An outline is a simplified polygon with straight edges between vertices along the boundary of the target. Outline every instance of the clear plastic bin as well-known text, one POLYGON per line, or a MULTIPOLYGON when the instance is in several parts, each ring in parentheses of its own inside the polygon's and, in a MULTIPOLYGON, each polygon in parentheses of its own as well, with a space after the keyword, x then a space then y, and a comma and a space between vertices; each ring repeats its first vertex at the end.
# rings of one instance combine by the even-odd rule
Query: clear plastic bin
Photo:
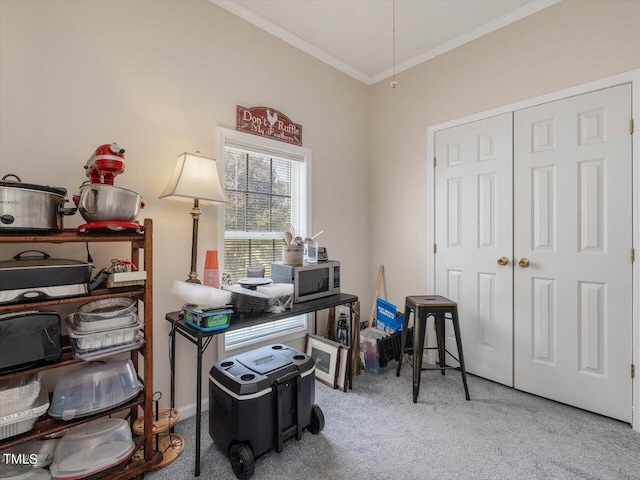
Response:
POLYGON ((185 305, 183 308, 185 321, 191 325, 206 331, 211 331, 224 329, 228 327, 233 310, 227 309, 222 309, 208 310, 197 305, 189 306, 185 305))
POLYGON ((226 291, 206 285, 197 284, 179 281, 174 281, 171 293, 176 295, 184 302, 188 304, 205 305, 212 308, 221 308, 231 302, 231 294, 226 291))
POLYGON ((30 375, 25 375, 0 382, 0 416, 5 416, 29 409, 34 403, 38 397, 41 387, 39 374, 34 374, 30 375))
POLYGON ((72 429, 64 435, 60 441, 56 450, 55 457, 50 469, 54 479, 63 480, 74 480, 88 477, 96 473, 111 469, 126 460, 133 451, 135 447, 128 422, 122 419, 112 418, 101 418, 72 429))
POLYGON ((29 408, 19 412, 0 417, 0 440, 2 440, 28 431, 32 428, 38 417, 46 413, 49 406, 48 393, 45 387, 41 387, 37 398, 34 404, 29 408))
POLYGON ((74 358, 80 359, 89 362, 103 359, 117 354, 139 349, 144 345, 145 341, 139 334, 133 341, 125 344, 105 348, 86 350, 82 350, 78 348, 73 338, 70 339, 70 344, 72 348, 74 358))
POLYGON ((380 355, 378 341, 387 335, 385 333, 375 328, 370 327, 360 331, 360 342, 361 356, 365 366, 365 371, 375 374, 383 373, 384 367, 380 367, 380 355))
MULTIPOLYGON (((51 439, 47 440, 41 440, 24 443, 0 452, 0 463, 10 463, 5 460, 4 454, 21 455, 29 459, 31 470, 34 467, 45 467, 49 465, 53 462, 56 446, 58 442, 58 439, 51 439)), ((4 478, 1 472, 0 474, 0 478, 4 478)))
POLYGON ((273 313, 281 313, 288 309, 292 308, 294 297, 294 284, 284 284, 276 283, 257 287, 257 292, 268 296, 269 298, 267 304, 267 311, 273 313))
POLYGON ((239 314, 256 315, 264 313, 266 309, 268 300, 267 296, 256 291, 245 288, 238 285, 226 286, 226 285, 222 287, 231 292, 231 301, 234 311, 239 314))
POLYGON ((0 479, 15 480, 49 480, 52 478, 50 472, 43 468, 34 468, 30 466, 22 465, 12 465, 0 464, 0 479))
POLYGON ((143 325, 139 322, 129 327, 103 331, 92 333, 80 333, 74 327, 74 321, 67 317, 69 336, 74 339, 78 349, 85 351, 110 347, 129 343, 133 342, 138 331, 142 329, 143 325))
POLYGON ((104 411, 126 402, 137 396, 141 389, 133 364, 130 359, 120 360, 98 361, 84 364, 74 370, 69 372, 59 380, 55 388, 49 411, 50 416, 57 419, 67 420, 90 415, 104 411))

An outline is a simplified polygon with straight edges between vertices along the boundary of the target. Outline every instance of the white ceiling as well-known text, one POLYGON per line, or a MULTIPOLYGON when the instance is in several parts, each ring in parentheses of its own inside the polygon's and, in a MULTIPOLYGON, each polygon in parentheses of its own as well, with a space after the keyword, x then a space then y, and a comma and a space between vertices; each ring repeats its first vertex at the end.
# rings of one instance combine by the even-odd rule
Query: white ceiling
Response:
MULTIPOLYGON (((393 0, 212 0, 210 1, 368 85, 390 77, 393 71, 393 0)), ((395 8, 396 52, 395 72, 400 72, 556 3, 561 0, 396 0, 395 8)))

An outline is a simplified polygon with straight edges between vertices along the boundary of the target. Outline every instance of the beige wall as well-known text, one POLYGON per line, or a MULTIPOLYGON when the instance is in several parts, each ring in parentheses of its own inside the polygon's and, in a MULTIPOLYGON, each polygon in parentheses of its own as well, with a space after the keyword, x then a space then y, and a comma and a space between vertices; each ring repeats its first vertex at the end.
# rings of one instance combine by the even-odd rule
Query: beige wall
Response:
MULTIPOLYGON (((333 257, 343 261, 343 290, 363 296, 369 264, 368 245, 368 180, 366 172, 367 123, 363 120, 367 105, 367 87, 225 11, 206 0, 176 1, 82 1, 0 0, 0 174, 17 173, 26 182, 66 187, 72 195, 84 180, 83 164, 99 144, 116 141, 126 150, 126 172, 116 179, 116 185, 141 192, 147 205, 141 217, 154 218, 154 308, 155 388, 166 393, 163 402, 169 399, 168 325, 163 314, 180 309, 180 301, 169 292, 174 279, 186 279, 190 260, 191 222, 188 204, 157 199, 174 169, 178 153, 199 148, 206 155, 217 156, 217 125, 235 128, 236 106, 271 106, 287 114, 292 120, 303 125, 303 145, 313 150, 312 179, 313 228, 325 232, 319 239, 333 257)), ((178 407, 195 401, 195 347, 179 338, 178 407)), ((205 250, 215 248, 216 210, 206 206, 200 223, 199 268, 201 276, 205 250)), ((46 246, 50 250, 62 251, 69 258, 86 258, 82 245, 46 246)), ((113 251, 91 247, 97 266, 113 257, 113 251)), ((216 346, 212 344, 204 361, 206 371, 214 363, 216 346)), ((78 214, 67 221, 66 226, 78 226, 83 220, 78 214)), ((19 247, 0 246, 2 259, 19 247)))
MULTIPOLYGON (((127 151, 127 171, 116 180, 117 185, 141 192, 147 205, 142 216, 155 219, 155 292, 154 309, 155 387, 168 395, 169 380, 165 312, 178 309, 181 303, 169 293, 173 280, 186 277, 190 252, 190 221, 187 204, 156 199, 172 172, 178 153, 199 148, 209 156, 216 156, 216 125, 235 127, 235 106, 271 105, 303 125, 303 144, 313 151, 313 225, 332 257, 343 261, 343 290, 361 296, 363 317, 369 314, 378 264, 385 264, 385 297, 401 306, 405 294, 426 292, 426 172, 427 126, 640 67, 640 1, 565 1, 398 75, 399 87, 393 91, 386 81, 368 88, 204 0, 126 1, 0 0, 0 174, 17 173, 26 181, 65 187, 73 194, 85 178, 81 167, 97 145, 117 140, 127 151)), ((195 348, 179 338, 178 407, 194 402, 195 348)), ((205 250, 215 248, 216 209, 206 208, 200 229, 200 272, 205 250)), ((85 255, 76 245, 49 248, 74 259, 85 255)), ((113 249, 91 247, 98 264, 114 256, 113 249)), ((215 361, 215 346, 205 355, 205 369, 215 361)), ((0 245, 1 259, 18 249, 0 245)), ((67 226, 76 226, 83 220, 78 215, 68 220, 67 226)))
POLYGON ((583 83, 640 68, 640 2, 636 0, 611 1, 565 0, 558 4, 397 75, 399 86, 393 90, 385 80, 371 87, 369 94, 370 127, 368 136, 371 159, 370 236, 372 240, 369 278, 374 278, 378 263, 384 263, 387 299, 402 306, 406 295, 427 292, 427 252, 433 245, 426 245, 428 200, 426 192, 427 172, 427 130, 429 126, 583 83))

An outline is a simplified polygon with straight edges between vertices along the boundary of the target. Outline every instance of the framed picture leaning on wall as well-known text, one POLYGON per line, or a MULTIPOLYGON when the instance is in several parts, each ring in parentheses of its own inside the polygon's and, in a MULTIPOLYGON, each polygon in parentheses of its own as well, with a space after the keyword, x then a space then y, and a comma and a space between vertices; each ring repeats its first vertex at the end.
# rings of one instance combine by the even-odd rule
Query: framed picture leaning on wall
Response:
POLYGON ((337 371, 336 387, 344 392, 347 392, 348 380, 348 367, 350 359, 351 349, 344 345, 340 346, 339 360, 338 364, 337 371))
POLYGON ((336 388, 337 377, 341 344, 317 335, 307 335, 306 342, 305 353, 313 358, 315 365, 315 374, 316 378, 331 387, 336 388))

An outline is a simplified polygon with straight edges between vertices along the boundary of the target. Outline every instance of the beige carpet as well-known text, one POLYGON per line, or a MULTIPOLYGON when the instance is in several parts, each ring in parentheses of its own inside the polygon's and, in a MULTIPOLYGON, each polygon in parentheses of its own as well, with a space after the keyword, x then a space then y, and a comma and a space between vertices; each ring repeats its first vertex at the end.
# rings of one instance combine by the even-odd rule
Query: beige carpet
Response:
MULTIPOLYGON (((425 372, 418 404, 411 403, 411 367, 405 364, 398 379, 393 367, 378 376, 364 374, 354 381, 354 390, 344 394, 316 381, 316 403, 323 409, 326 419, 325 429, 317 436, 305 432, 301 441, 291 440, 286 442, 282 453, 270 452, 257 459, 253 479, 322 480, 396 479, 400 480, 455 479, 640 479, 640 434, 633 432, 629 425, 511 389, 473 376, 469 376, 470 402, 465 401, 460 374, 452 370, 442 377, 439 372, 425 372)), ((184 453, 175 464, 146 476, 152 480, 193 479, 195 422, 192 418, 178 423, 177 432, 184 436, 187 444, 184 453)), ((208 418, 205 412, 203 419, 201 479, 235 479, 228 460, 212 443, 208 431, 208 418)))

